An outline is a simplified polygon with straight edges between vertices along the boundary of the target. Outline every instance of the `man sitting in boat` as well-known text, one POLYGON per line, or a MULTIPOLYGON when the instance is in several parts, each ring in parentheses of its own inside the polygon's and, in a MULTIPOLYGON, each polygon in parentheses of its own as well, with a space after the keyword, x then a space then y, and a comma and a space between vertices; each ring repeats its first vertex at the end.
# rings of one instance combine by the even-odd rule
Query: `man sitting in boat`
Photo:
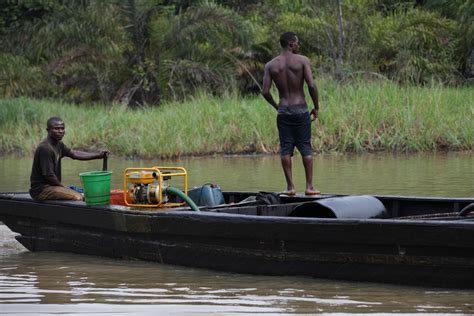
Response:
POLYGON ((58 117, 50 117, 47 122, 47 130, 48 134, 47 138, 42 141, 36 149, 33 162, 31 175, 30 179, 31 185, 29 193, 34 200, 66 200, 83 201, 82 194, 66 187, 61 184, 61 159, 66 156, 76 160, 90 160, 104 158, 109 154, 109 150, 101 150, 97 152, 86 152, 70 149, 61 141, 65 134, 65 125, 62 119, 58 117))

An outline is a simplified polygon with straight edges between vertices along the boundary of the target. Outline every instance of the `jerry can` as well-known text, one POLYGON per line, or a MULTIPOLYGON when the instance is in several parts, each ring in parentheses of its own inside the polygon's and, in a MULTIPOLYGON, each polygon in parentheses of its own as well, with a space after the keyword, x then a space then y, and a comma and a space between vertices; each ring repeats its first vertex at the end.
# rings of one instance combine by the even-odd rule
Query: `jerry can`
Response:
POLYGON ((224 197, 221 190, 219 186, 215 184, 205 184, 205 185, 188 190, 188 196, 199 206, 214 206, 226 203, 225 202, 224 197))

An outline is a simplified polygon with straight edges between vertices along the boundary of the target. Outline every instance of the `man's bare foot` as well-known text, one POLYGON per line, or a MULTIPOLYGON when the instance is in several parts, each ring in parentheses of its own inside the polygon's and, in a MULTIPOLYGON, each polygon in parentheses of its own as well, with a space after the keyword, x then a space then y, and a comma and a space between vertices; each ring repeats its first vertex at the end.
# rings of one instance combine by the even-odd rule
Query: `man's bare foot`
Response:
POLYGON ((305 195, 308 196, 319 195, 322 193, 318 190, 314 189, 309 189, 305 190, 305 195))
POLYGON ((296 195, 296 192, 293 188, 292 190, 288 190, 281 193, 281 194, 289 196, 293 196, 296 195))

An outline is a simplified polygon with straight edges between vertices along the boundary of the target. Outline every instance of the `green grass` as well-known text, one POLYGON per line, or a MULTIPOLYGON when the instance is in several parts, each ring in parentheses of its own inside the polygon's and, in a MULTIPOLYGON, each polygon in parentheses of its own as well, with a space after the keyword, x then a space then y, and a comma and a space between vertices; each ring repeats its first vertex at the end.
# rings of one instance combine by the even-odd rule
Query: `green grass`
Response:
MULTIPOLYGON (((243 98, 236 96, 219 98, 201 94, 185 102, 170 102, 157 107, 131 109, 118 105, 79 105, 67 104, 57 101, 20 98, 0 100, 0 152, 7 153, 31 154, 40 140, 46 136, 45 123, 50 116, 61 116, 66 124, 67 132, 64 142, 73 148, 86 149, 109 148, 114 155, 130 157, 163 158, 191 155, 204 155, 216 153, 278 153, 278 136, 276 126, 276 112, 259 96, 243 98)), ((436 86, 427 88, 417 87, 403 87, 391 82, 359 82, 343 85, 330 81, 320 81, 319 87, 321 107, 319 120, 313 127, 313 146, 316 152, 367 152, 378 151, 411 152, 447 150, 460 151, 474 149, 474 90, 468 87, 460 88, 436 86)))

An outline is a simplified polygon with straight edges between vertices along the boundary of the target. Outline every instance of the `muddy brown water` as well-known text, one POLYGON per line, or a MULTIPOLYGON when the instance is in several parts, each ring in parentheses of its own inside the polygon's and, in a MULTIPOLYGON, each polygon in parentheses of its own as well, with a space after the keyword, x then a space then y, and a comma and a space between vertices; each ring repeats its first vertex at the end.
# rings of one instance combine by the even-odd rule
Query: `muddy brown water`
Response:
MULTIPOLYGON (((139 261, 131 261, 53 252, 30 253, 14 240, 14 233, 0 223, 0 314, 108 314, 227 315, 250 315, 260 313, 271 315, 327 313, 375 313, 474 314, 474 291, 411 287, 371 283, 344 282, 301 277, 272 277, 235 274, 139 261)), ((474 155, 470 152, 444 154, 402 155, 331 155, 315 156, 315 185, 324 193, 470 197, 474 197, 474 155)), ((174 161, 109 159, 109 169, 113 172, 112 187, 121 188, 123 169, 128 167, 183 166, 188 170, 190 188, 209 182, 218 183, 223 190, 256 191, 282 191, 285 185, 278 156, 218 156, 199 158, 188 158, 174 161)), ((28 191, 31 158, 0 157, 0 191, 28 191)), ((81 186, 78 174, 84 171, 99 170, 103 164, 99 161, 80 162, 64 159, 63 164, 63 183, 81 186)), ((298 192, 304 191, 304 175, 299 156, 294 160, 294 176, 298 192)))

